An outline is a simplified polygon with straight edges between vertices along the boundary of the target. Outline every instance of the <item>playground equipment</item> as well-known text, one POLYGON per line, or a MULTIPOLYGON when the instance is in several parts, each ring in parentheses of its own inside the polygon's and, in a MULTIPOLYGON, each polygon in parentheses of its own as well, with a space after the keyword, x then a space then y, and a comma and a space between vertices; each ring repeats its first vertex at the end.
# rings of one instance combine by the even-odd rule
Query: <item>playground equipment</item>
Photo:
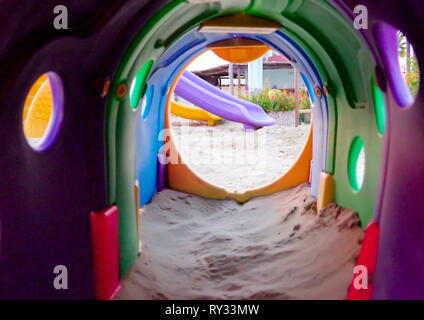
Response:
MULTIPOLYGON (((47 129, 52 112, 53 101, 52 100, 50 85, 47 76, 41 76, 31 89, 26 102, 23 117, 24 128, 25 136, 30 139, 41 139, 44 135, 47 129)), ((171 112, 176 115, 185 118, 193 120, 202 120, 206 121, 212 126, 223 119, 198 107, 194 107, 173 101, 172 103, 171 112)))
POLYGON ((238 64, 247 63, 254 60, 261 58, 269 49, 265 44, 259 41, 251 39, 239 38, 234 38, 230 39, 217 42, 208 47, 218 56, 223 59, 232 63, 238 64))
MULTIPOLYGON (((368 267, 369 289, 349 288, 349 297, 357 299, 424 299, 424 255, 419 250, 423 241, 424 199, 421 195, 424 185, 424 148, 417 147, 424 141, 424 94, 421 89, 414 100, 401 77, 397 48, 397 30, 402 31, 412 43, 419 62, 423 64, 424 44, 421 40, 424 26, 407 21, 422 21, 424 8, 420 0, 389 0, 382 2, 367 0, 360 1, 368 10, 368 29, 354 29, 356 1, 344 0, 300 1, 234 0, 209 1, 179 0, 131 1, 91 0, 66 4, 72 18, 69 29, 54 30, 51 20, 56 1, 4 0, 0 3, 0 11, 10 13, 3 17, 0 34, 0 123, 3 138, 0 155, 0 298, 102 299, 112 297, 119 285, 119 279, 125 275, 139 254, 138 207, 148 202, 164 184, 184 188, 188 179, 198 183, 204 196, 221 197, 227 193, 197 179, 194 173, 188 178, 185 163, 166 165, 158 161, 166 139, 158 140, 166 124, 166 111, 178 77, 190 61, 215 43, 236 38, 259 41, 284 54, 309 82, 314 94, 313 131, 296 165, 276 185, 260 188, 265 193, 274 192, 309 180, 310 169, 312 194, 322 207, 331 201, 358 212, 366 233, 358 263, 368 267), (33 95, 31 88, 40 76, 47 73, 51 85, 52 115, 40 146, 34 149, 27 143, 22 124, 26 98, 33 95), (52 285, 57 265, 66 267, 72 280, 67 290, 56 290, 52 285), (365 145, 365 177, 361 187, 356 182, 357 145, 365 145)), ((249 125, 262 125, 246 116, 249 125)), ((248 189, 251 196, 258 194, 248 189)))
POLYGON ((269 126, 274 124, 275 120, 266 114, 262 108, 252 103, 243 100, 228 94, 215 87, 192 73, 186 71, 180 78, 174 92, 183 98, 197 105, 211 113, 226 119, 237 122, 243 123, 246 129, 256 129, 265 126, 269 126))
POLYGON ((208 125, 213 126, 223 119, 219 117, 198 107, 190 106, 173 101, 171 103, 171 112, 176 115, 183 118, 194 120, 200 120, 207 121, 208 125))

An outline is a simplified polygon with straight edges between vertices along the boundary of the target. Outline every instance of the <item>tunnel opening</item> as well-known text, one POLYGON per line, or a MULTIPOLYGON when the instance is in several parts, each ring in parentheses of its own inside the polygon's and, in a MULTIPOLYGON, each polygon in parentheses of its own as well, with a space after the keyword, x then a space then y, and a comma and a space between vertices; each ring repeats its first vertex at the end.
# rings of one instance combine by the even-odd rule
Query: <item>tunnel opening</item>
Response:
MULTIPOLYGON (((193 60, 184 73, 184 82, 178 80, 173 96, 168 113, 171 135, 175 143, 176 151, 181 154, 182 161, 187 164, 194 173, 207 182, 232 192, 241 192, 266 185, 284 175, 293 165, 304 147, 308 134, 311 115, 311 102, 307 88, 299 74, 297 69, 293 68, 285 57, 267 49, 264 55, 253 56, 265 64, 263 83, 260 83, 261 88, 248 88, 247 79, 252 77, 251 82, 256 81, 259 75, 251 71, 249 77, 247 74, 251 64, 236 64, 232 67, 238 69, 232 73, 239 75, 237 82, 231 86, 229 76, 219 77, 213 75, 206 78, 218 85, 211 89, 210 84, 191 72, 192 66, 208 64, 208 58, 222 65, 197 74, 212 72, 228 74, 228 62, 221 60, 209 50, 193 60), (199 105, 205 104, 212 112, 221 100, 231 96, 235 98, 229 106, 236 107, 246 101, 260 107, 270 118, 275 119, 274 124, 265 126, 256 130, 246 129, 246 125, 219 117, 194 105, 191 101, 195 101, 199 105), (192 93, 199 86, 206 90, 193 97, 192 93), (240 79, 240 69, 243 69, 244 79, 240 79), (203 93, 209 93, 208 98, 203 93)), ((249 121, 249 119, 243 120, 243 114, 235 115, 230 114, 229 117, 238 121, 249 121)), ((224 110, 218 108, 216 112, 225 114, 224 110)), ((239 45, 235 50, 241 50, 239 45)))
MULTIPOLYGON (((232 198, 242 203, 252 198, 272 195, 279 191, 290 189, 311 181, 311 196, 318 198, 322 172, 333 175, 339 182, 334 193, 335 202, 359 212, 363 223, 367 223, 373 211, 374 201, 369 201, 358 206, 356 201, 371 189, 376 194, 375 186, 366 179, 362 182, 358 176, 353 184, 349 174, 346 148, 337 145, 339 139, 353 139, 355 130, 362 130, 359 125, 356 129, 352 124, 359 123, 365 114, 372 115, 371 82, 375 70, 371 57, 367 56, 367 64, 356 71, 347 64, 348 60, 359 61, 352 55, 333 60, 331 54, 318 44, 315 51, 308 48, 296 32, 282 32, 278 30, 270 33, 234 33, 198 32, 202 28, 190 30, 176 41, 155 60, 146 79, 146 85, 140 86, 139 103, 132 102, 132 109, 141 114, 132 127, 137 133, 136 154, 135 159, 136 179, 126 182, 127 187, 136 185, 137 199, 133 201, 138 216, 138 207, 149 210, 155 202, 150 203, 157 192, 168 188, 186 194, 194 194, 204 198, 219 199, 232 198), (286 175, 288 179, 277 179, 279 183, 271 184, 269 188, 257 188, 251 192, 228 192, 199 179, 194 174, 193 185, 187 182, 192 172, 186 169, 179 171, 160 159, 166 156, 167 150, 161 149, 167 141, 163 131, 166 127, 167 119, 166 109, 170 104, 172 93, 183 70, 189 61, 205 49, 208 44, 240 36, 261 41, 271 48, 282 52, 302 73, 302 78, 307 80, 308 91, 314 101, 313 128, 310 132, 308 142, 301 152, 307 155, 298 158, 286 175), (356 75, 363 86, 356 86, 351 80, 356 75), (337 128, 344 125, 349 129, 338 133, 337 128), (342 106, 350 109, 342 112, 335 112, 342 106), (345 155, 336 157, 337 154, 345 155), (316 58, 320 55, 321 60, 316 58)), ((365 46, 346 20, 342 25, 346 34, 353 39, 352 45, 365 46)), ((141 58, 124 78, 132 79, 139 72, 146 60, 141 58)), ((379 149, 366 157, 364 161, 377 163, 379 149)), ((347 224, 353 227, 358 225, 353 211, 347 224)), ((365 146, 372 139, 369 133, 361 131, 365 146)), ((184 202, 184 196, 173 194, 169 198, 175 198, 177 202, 184 202)), ((135 231, 127 221, 124 229, 129 228, 139 235, 144 231, 135 231)), ((120 236, 128 239, 128 232, 120 236)), ((114 193, 119 204, 119 193, 114 193)), ((343 41, 346 49, 351 45, 343 41)), ((121 269, 126 270, 127 261, 121 269)), ((311 8, 307 6, 306 11, 310 12, 311 8)), ((332 10, 329 5, 325 10, 332 10)), ((118 84, 123 79, 118 77, 118 84)), ((370 120, 375 121, 373 115, 370 120)))

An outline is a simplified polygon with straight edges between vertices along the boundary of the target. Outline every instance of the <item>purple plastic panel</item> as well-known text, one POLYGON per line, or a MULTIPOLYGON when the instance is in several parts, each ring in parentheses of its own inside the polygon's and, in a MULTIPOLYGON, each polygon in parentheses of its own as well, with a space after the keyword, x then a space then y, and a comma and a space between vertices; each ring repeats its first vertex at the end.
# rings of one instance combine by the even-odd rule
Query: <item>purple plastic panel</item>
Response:
POLYGON ((402 76, 401 70, 399 62, 397 29, 386 23, 380 23, 376 25, 375 30, 376 40, 380 48, 379 48, 382 56, 387 78, 389 82, 394 96, 398 103, 402 107, 406 107, 412 104, 414 100, 407 85, 402 76))
POLYGON ((167 158, 165 154, 161 152, 158 153, 157 172, 157 180, 156 191, 159 192, 163 190, 167 187, 167 168, 166 161, 167 163, 167 158))
POLYGON ((224 92, 188 71, 185 71, 183 75, 180 79, 175 89, 176 94, 206 110, 225 119, 237 122, 243 123, 247 129, 269 126, 275 124, 275 120, 266 114, 261 107, 249 102, 230 95, 224 92))
POLYGON ((424 140, 424 101, 421 95, 412 106, 406 110, 402 109, 392 100, 389 104, 391 113, 388 125, 390 136, 387 142, 389 145, 387 155, 387 169, 385 186, 379 218, 381 228, 375 280, 374 299, 424 299, 424 235, 423 231, 424 221, 424 201, 422 193, 424 189, 424 149, 420 146, 424 140))
MULTIPOLYGON (((8 12, 1 17, 0 40, 0 78, 7 81, 0 81, 0 124, 2 141, 0 151, 0 210, 1 231, 0 236, 0 299, 94 299, 93 260, 90 221, 90 212, 98 211, 108 206, 106 176, 106 155, 105 121, 106 99, 101 97, 102 85, 107 78, 113 76, 124 53, 140 29, 160 7, 170 1, 131 1, 102 0, 68 1, 66 5, 73 18, 68 30, 55 30, 52 25, 52 10, 58 3, 54 0, 21 0, 18 5, 15 0, 1 0, 0 12, 8 12), (35 152, 28 145, 22 129, 22 105, 26 95, 37 76, 52 70, 61 77, 64 91, 63 102, 67 109, 62 113, 56 113, 60 134, 45 142, 46 149, 42 152, 35 152), (54 269, 59 264, 68 268, 69 290, 56 290, 53 285, 54 269)), ((62 96, 56 86, 55 75, 51 75, 53 99, 59 103, 62 96)), ((122 143, 134 143, 135 136, 128 139, 122 143)))
POLYGON ((397 54, 397 28, 406 34, 414 47, 416 55, 419 59, 424 56, 424 44, 422 40, 424 29, 421 22, 424 15, 424 2, 420 0, 411 0, 405 1, 389 0, 382 2, 367 0, 362 3, 368 7, 370 30, 363 31, 370 43, 375 43, 376 61, 383 67, 387 82, 386 102, 387 120, 383 158, 383 174, 379 206, 377 217, 380 227, 380 234, 376 273, 374 277, 373 299, 424 299, 424 235, 423 231, 424 221, 424 198, 422 194, 424 187, 424 150, 421 146, 424 140, 424 98, 422 89, 414 102, 401 74, 397 54))
POLYGON ((421 146, 424 140, 424 99, 423 90, 419 91, 417 98, 413 100, 400 71, 398 56, 397 30, 402 31, 411 42, 421 65, 423 65, 424 45, 422 38, 424 31, 422 20, 424 16, 424 0, 386 0, 382 1, 370 0, 331 0, 342 8, 347 17, 354 18, 352 12, 354 7, 359 4, 367 6, 369 29, 358 30, 370 46, 370 51, 374 54, 378 70, 384 71, 378 75, 379 84, 385 92, 387 121, 382 162, 379 201, 375 218, 380 227, 380 234, 376 273, 374 277, 373 299, 424 299, 424 198, 422 194, 424 187, 424 150, 421 146))

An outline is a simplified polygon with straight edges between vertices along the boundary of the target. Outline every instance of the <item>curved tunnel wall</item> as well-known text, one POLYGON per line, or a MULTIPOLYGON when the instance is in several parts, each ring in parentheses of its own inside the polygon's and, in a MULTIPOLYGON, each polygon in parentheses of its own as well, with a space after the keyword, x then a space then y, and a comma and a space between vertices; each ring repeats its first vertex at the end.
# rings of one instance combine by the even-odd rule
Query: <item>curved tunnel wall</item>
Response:
POLYGON ((95 297, 93 270, 93 257, 91 247, 90 212, 104 209, 108 204, 105 152, 105 108, 107 100, 101 93, 104 82, 115 73, 123 53, 130 44, 139 29, 165 2, 157 1, 148 4, 145 0, 132 8, 125 6, 116 7, 116 1, 103 1, 95 0, 67 3, 67 7, 73 18, 68 30, 52 31, 52 9, 57 5, 57 1, 47 0, 40 2, 24 0, 17 6, 15 0, 0 1, 0 11, 9 13, 3 16, 0 31, 0 117, 2 132, 0 155, 0 253, 0 298, 17 299, 91 299, 95 297), (33 150, 27 143, 22 126, 22 113, 26 95, 39 76, 50 71, 55 72, 62 80, 64 92, 64 113, 61 127, 55 140, 48 149, 41 152, 33 150), (52 285, 55 265, 65 265, 73 282, 68 290, 56 290, 52 285), (128 20, 135 24, 126 31, 128 20), (111 19, 116 13, 121 19, 111 19), (144 8, 143 15, 138 11, 144 8))
MULTIPOLYGON (((319 114, 316 115, 317 119, 330 120, 331 126, 331 133, 322 144, 324 151, 327 144, 329 147, 327 161, 325 152, 321 152, 324 161, 328 162, 323 167, 330 173, 337 172, 339 182, 349 183, 346 178, 347 166, 346 159, 334 160, 343 157, 336 157, 334 153, 335 151, 336 137, 341 137, 347 133, 353 126, 347 123, 342 123, 344 130, 339 132, 336 136, 336 127, 340 121, 346 122, 356 118, 355 122, 364 122, 359 119, 365 119, 364 114, 371 115, 367 118, 373 118, 372 107, 363 105, 369 103, 371 92, 365 83, 369 84, 369 80, 365 78, 364 73, 368 71, 371 79, 373 72, 372 67, 367 70, 362 70, 361 64, 358 59, 368 59, 369 64, 373 65, 369 56, 365 56, 366 50, 355 32, 350 31, 351 27, 347 21, 343 21, 341 25, 346 30, 345 33, 346 38, 353 37, 352 45, 344 39, 343 42, 344 46, 328 48, 319 44, 312 50, 310 41, 307 47, 312 56, 320 67, 321 71, 327 79, 329 72, 332 76, 330 80, 326 80, 326 85, 329 90, 331 98, 329 104, 333 110, 331 113, 322 108, 316 108, 316 110, 325 110, 319 114), (341 54, 339 51, 347 48, 355 53, 349 56, 345 53, 341 54), (340 112, 341 106, 349 106, 351 110, 340 112), (351 78, 355 76, 362 81, 356 81, 357 85, 354 85, 351 78), (364 51, 356 56, 356 50, 364 51), (319 52, 323 53, 319 58, 316 56, 319 52), (339 71, 339 69, 346 71, 347 75, 339 71), (336 165, 341 167, 337 170, 333 169, 336 165), (337 53, 341 55, 333 57, 337 53), (323 65, 323 61, 328 62, 323 65), (333 56, 329 55, 333 52, 333 56)), ((352 207, 358 206, 355 193, 351 192, 348 186, 343 185, 336 188, 336 199, 339 198, 338 202, 342 202, 346 201, 352 207), (340 190, 348 190, 348 192, 344 191, 337 192, 340 190)), ((378 174, 378 169, 373 171, 371 170, 379 166, 379 159, 378 155, 380 148, 372 148, 367 159, 378 159, 373 161, 368 160, 367 167, 371 167, 369 170, 378 174), (377 153, 375 158, 373 153, 377 153)), ((372 194, 376 194, 376 185, 372 182, 379 179, 370 179, 370 183, 366 183, 361 192, 368 193, 372 190, 372 194)), ((363 212, 367 217, 364 221, 368 221, 373 211, 373 205, 372 201, 366 201, 368 207, 364 209, 359 208, 358 211, 363 212)), ((324 10, 327 10, 333 19, 341 19, 341 15, 336 12, 332 11, 330 6, 324 4, 324 10)), ((316 7, 310 7, 310 3, 305 3, 305 12, 310 14, 316 10, 323 9, 321 4, 316 7)), ((368 140, 371 135, 364 129, 365 140, 368 140)), ((363 124, 359 124, 355 129, 368 128, 363 124)), ((321 123, 325 125, 328 121, 317 121, 318 127, 321 123)), ((348 146, 347 146, 339 153, 347 153, 348 146)), ((160 94, 165 95, 166 89, 161 92, 156 88, 160 94)), ((298 43, 304 44, 305 39, 300 39, 298 43)), ((298 33, 293 33, 293 37, 299 37, 298 33)), ((305 38, 312 37, 308 32, 305 38)), ((377 136, 377 145, 381 144, 377 136)), ((316 194, 316 183, 313 190, 316 194)), ((320 128, 324 133, 326 128, 320 128)), ((354 134, 350 133, 353 141, 354 134)), ((320 140, 317 137, 315 144, 320 140)), ((263 38, 264 42, 270 42, 263 38)), ((315 147, 315 150, 323 148, 315 147)), ((153 187, 146 188, 153 190, 153 187)), ((298 13, 300 8, 296 8, 298 13)), ((285 33, 289 33, 285 28, 285 33)), ((315 162, 319 164, 319 159, 315 162)), ((293 47, 294 41, 291 42, 293 47)), ((145 199, 148 201, 149 196, 145 199)), ((287 46, 287 42, 283 46, 287 46)))
MULTIPOLYGON (((325 108, 315 108, 322 113, 316 114, 318 121, 317 131, 328 131, 326 141, 321 141, 321 146, 328 149, 326 155, 324 151, 314 162, 316 176, 320 160, 325 162, 323 169, 333 175, 337 181, 335 189, 335 200, 338 204, 358 211, 365 226, 369 222, 374 212, 377 190, 382 138, 376 133, 370 86, 370 81, 374 74, 374 64, 366 46, 348 21, 331 4, 305 1, 293 3, 280 2, 277 11, 269 2, 255 1, 248 8, 245 3, 226 2, 193 6, 189 15, 185 9, 189 4, 175 1, 159 13, 148 30, 140 32, 127 54, 121 65, 120 72, 114 81, 115 85, 128 85, 143 64, 151 60, 158 61, 160 55, 166 51, 181 35, 196 27, 200 22, 218 14, 236 13, 241 11, 279 21, 284 25, 285 43, 286 48, 301 48, 306 54, 305 63, 313 62, 329 95, 324 97, 329 107, 328 113, 325 108), (362 138, 367 149, 365 182, 359 191, 353 190, 348 178, 348 156, 350 143, 359 134, 362 138), (321 12, 326 19, 316 19, 316 12, 321 12), (334 22, 322 24, 322 20, 334 22), (319 127, 328 123, 327 128, 319 127), (171 22, 177 24, 171 28, 171 22), (167 21, 166 27, 163 21, 167 21)), ((135 150, 127 143, 123 143, 127 151, 119 151, 115 154, 109 152, 109 166, 121 158, 122 167, 109 170, 110 202, 116 200, 120 209, 122 229, 121 236, 122 252, 127 251, 132 258, 124 259, 129 266, 136 256, 136 229, 133 223, 135 209, 133 191, 135 164, 131 161, 135 150)), ((147 162, 142 160, 138 169, 143 174, 138 178, 142 197, 141 203, 149 201, 155 191, 156 167, 156 153, 158 149, 157 135, 163 124, 164 110, 150 104, 145 104, 151 115, 141 120, 138 133, 145 143, 144 153, 153 153, 147 162)), ((109 105, 109 110, 118 109, 123 115, 117 118, 125 128, 121 132, 126 136, 125 140, 129 141, 140 108, 129 112, 127 96, 119 99, 120 107, 109 105)), ((163 107, 170 83, 167 87, 150 86, 148 93, 156 96, 163 107)), ((316 136, 315 145, 319 142, 326 134, 316 136)), ((123 273, 128 267, 121 267, 123 273)), ((111 100, 115 105, 119 101, 111 100)), ((122 148, 122 144, 117 144, 118 148, 122 148)), ((190 49, 192 43, 185 48, 190 49)), ((113 144, 109 151, 113 151, 113 144)))

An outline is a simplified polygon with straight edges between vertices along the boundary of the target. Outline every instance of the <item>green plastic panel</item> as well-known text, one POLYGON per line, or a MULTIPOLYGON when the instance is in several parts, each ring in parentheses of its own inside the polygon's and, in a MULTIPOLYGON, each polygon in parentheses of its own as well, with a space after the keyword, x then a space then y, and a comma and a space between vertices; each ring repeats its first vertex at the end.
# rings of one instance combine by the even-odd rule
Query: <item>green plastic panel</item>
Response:
POLYGON ((362 185, 362 181, 360 181, 360 179, 358 175, 358 168, 359 160, 361 152, 364 148, 364 144, 363 140, 359 137, 355 137, 353 141, 352 142, 349 152, 348 159, 348 175, 350 183, 351 186, 354 191, 358 191, 361 189, 362 185))
POLYGON ((146 85, 146 81, 149 74, 153 65, 153 60, 150 60, 145 63, 137 73, 133 81, 133 83, 131 87, 130 96, 130 102, 131 108, 136 109, 140 100, 141 96, 145 93, 144 92, 146 85))
POLYGON ((283 26, 282 31, 297 43, 308 55, 316 67, 329 91, 328 101, 329 115, 327 146, 327 162, 324 170, 334 175, 335 179, 335 192, 334 199, 340 205, 357 211, 364 226, 368 224, 374 213, 376 203, 381 162, 382 137, 378 132, 373 104, 373 92, 369 80, 374 76, 375 64, 367 46, 358 33, 352 26, 352 22, 346 18, 327 1, 289 0, 279 1, 253 0, 247 13, 280 22, 283 26), (366 167, 366 178, 360 190, 355 192, 351 186, 348 174, 348 157, 350 145, 356 136, 361 136, 367 148, 366 167))
POLYGON ((384 94, 380 89, 377 84, 374 78, 372 78, 371 83, 371 85, 373 96, 374 114, 375 112, 376 123, 378 130, 381 135, 383 135, 385 131, 386 121, 385 100, 384 94))

